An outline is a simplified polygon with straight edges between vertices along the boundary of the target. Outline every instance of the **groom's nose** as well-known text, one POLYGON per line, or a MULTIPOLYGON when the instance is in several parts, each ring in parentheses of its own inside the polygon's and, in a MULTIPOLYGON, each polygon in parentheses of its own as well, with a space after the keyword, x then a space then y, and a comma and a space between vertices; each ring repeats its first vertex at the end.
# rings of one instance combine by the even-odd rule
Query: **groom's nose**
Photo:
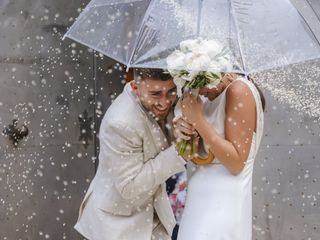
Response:
POLYGON ((170 107, 171 103, 171 100, 170 99, 166 97, 162 97, 160 100, 159 98, 158 105, 161 106, 162 109, 168 109, 166 108, 170 107))

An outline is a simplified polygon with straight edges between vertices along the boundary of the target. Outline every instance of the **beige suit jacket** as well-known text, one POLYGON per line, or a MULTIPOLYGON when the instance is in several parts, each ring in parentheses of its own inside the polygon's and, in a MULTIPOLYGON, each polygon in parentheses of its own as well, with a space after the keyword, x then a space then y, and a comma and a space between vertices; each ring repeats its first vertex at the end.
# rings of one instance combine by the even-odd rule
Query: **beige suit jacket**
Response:
POLYGON ((128 83, 124 90, 111 105, 103 118, 99 133, 100 145, 99 164, 96 175, 92 181, 80 207, 78 220, 75 228, 83 235, 91 240, 151 240, 152 231, 155 212, 167 233, 170 237, 175 223, 175 219, 166 193, 165 184, 166 179, 178 172, 185 171, 184 160, 178 156, 173 146, 168 141, 157 123, 144 109, 132 92, 131 87, 128 83))

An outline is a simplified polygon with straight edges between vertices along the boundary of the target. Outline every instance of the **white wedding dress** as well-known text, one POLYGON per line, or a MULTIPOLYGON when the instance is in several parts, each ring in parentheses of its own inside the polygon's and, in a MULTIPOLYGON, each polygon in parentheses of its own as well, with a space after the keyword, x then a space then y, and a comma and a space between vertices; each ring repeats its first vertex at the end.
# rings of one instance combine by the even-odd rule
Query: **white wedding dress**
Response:
MULTIPOLYGON (((257 108, 257 123, 256 132, 253 136, 250 152, 243 171, 237 176, 232 175, 216 158, 211 165, 197 167, 190 178, 188 183, 186 205, 181 219, 178 240, 252 240, 252 176, 254 160, 261 140, 263 128, 263 112, 260 97, 257 89, 250 81, 238 77, 238 80, 245 82, 251 90, 255 99, 257 108)), ((205 100, 204 107, 205 115, 207 119, 220 135, 224 136, 225 103, 226 101, 226 89, 213 101, 205 100)), ((188 167, 196 167, 190 165, 188 167)))

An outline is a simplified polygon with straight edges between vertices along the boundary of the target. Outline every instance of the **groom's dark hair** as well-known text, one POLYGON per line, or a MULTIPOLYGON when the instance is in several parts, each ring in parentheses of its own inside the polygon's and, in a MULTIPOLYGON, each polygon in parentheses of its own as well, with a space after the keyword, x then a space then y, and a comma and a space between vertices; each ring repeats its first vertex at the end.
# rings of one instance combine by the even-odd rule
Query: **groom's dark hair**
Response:
POLYGON ((142 81, 148 78, 153 79, 165 81, 170 80, 172 80, 172 76, 169 73, 162 69, 144 68, 135 68, 134 71, 134 78, 137 80, 142 80, 142 81))

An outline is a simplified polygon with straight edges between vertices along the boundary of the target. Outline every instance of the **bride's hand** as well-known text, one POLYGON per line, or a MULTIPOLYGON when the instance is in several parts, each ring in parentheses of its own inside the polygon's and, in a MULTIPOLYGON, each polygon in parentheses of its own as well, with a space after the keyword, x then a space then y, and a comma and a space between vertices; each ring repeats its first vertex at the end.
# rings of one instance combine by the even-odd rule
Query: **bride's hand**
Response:
POLYGON ((183 144, 182 142, 178 140, 175 145, 176 149, 176 150, 183 159, 187 161, 192 159, 197 155, 195 155, 198 151, 199 149, 200 137, 197 133, 197 135, 194 135, 193 142, 189 141, 186 149, 185 152, 180 154, 179 152, 181 148, 181 144, 183 144), (194 150, 193 151, 190 149, 194 148, 194 150), (190 148, 187 147, 189 146, 190 148))
POLYGON ((190 136, 192 135, 196 135, 197 136, 198 134, 193 126, 182 118, 181 116, 180 118, 173 120, 173 124, 174 130, 173 132, 176 139, 190 140, 190 136))
POLYGON ((181 101, 181 107, 183 115, 186 119, 187 121, 193 125, 197 125, 196 124, 200 119, 203 115, 203 103, 200 97, 198 96, 196 99, 192 94, 188 94, 182 97, 184 98, 181 101))

